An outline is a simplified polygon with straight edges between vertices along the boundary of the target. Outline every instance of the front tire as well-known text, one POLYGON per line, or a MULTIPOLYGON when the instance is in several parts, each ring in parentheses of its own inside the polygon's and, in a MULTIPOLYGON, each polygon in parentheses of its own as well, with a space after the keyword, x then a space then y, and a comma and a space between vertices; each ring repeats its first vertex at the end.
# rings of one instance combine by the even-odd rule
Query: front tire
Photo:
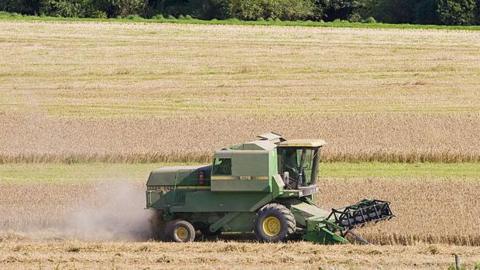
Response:
POLYGON ((187 221, 183 220, 174 220, 167 223, 165 229, 165 234, 168 238, 168 240, 175 242, 179 242, 183 243, 188 242, 193 242, 195 238, 195 230, 192 224, 187 221))
POLYGON ((264 206, 257 212, 257 217, 255 221, 254 227, 254 231, 256 236, 259 241, 264 242, 279 242, 286 241, 288 237, 294 233, 296 229, 296 222, 294 216, 290 210, 283 205, 276 203, 272 203, 264 206))

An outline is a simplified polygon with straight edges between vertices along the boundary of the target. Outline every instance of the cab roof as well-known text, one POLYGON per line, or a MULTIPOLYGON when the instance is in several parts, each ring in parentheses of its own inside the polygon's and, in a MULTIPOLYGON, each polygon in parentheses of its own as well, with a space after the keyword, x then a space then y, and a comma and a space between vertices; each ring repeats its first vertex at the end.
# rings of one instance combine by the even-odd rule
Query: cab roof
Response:
POLYGON ((275 149, 276 145, 272 141, 266 140, 257 140, 255 141, 247 142, 242 144, 234 145, 227 148, 224 148, 219 151, 232 150, 263 150, 270 151, 274 149, 275 149))
POLYGON ((326 145, 326 142, 324 140, 316 139, 302 139, 286 140, 282 135, 275 133, 271 132, 256 136, 260 139, 257 140, 240 144, 229 146, 216 151, 216 153, 224 153, 230 151, 254 151, 256 150, 271 151, 278 147, 294 147, 311 148, 315 148, 320 147, 326 145))
POLYGON ((324 140, 316 139, 295 139, 291 140, 288 140, 278 143, 278 147, 312 147, 312 148, 316 147, 320 147, 326 145, 326 143, 324 140))

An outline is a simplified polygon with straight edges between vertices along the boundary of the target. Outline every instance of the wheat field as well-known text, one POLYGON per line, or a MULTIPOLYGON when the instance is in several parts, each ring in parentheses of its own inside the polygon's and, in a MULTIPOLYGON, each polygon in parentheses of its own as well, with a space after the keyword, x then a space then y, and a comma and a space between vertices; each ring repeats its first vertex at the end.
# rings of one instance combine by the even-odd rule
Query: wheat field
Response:
POLYGON ((480 31, 323 28, 91 22, 33 22, 0 20, 0 269, 79 269, 179 268, 318 269, 445 269, 453 263, 453 254, 461 254, 464 265, 472 269, 479 262, 480 187, 478 169, 480 158, 480 31), (213 149, 253 139, 256 135, 274 130, 290 138, 322 138, 328 142, 322 153, 326 171, 320 178, 316 202, 324 208, 345 206, 367 197, 389 200, 397 217, 391 221, 358 230, 373 245, 322 246, 301 242, 274 245, 253 243, 248 240, 223 238, 219 242, 193 243, 184 245, 151 242, 148 226, 149 212, 144 210, 144 182, 151 166, 210 161, 213 149))
POLYGON ((414 178, 406 180, 397 178, 323 178, 319 182, 320 192, 317 197, 317 203, 326 209, 346 205, 365 197, 387 198, 392 201, 392 208, 396 216, 393 220, 356 230, 360 234, 373 244, 366 246, 351 245, 329 246, 317 245, 305 242, 292 242, 281 244, 259 244, 249 238, 225 236, 214 242, 198 242, 187 244, 152 242, 148 227, 149 211, 142 210, 144 203, 144 182, 136 180, 114 180, 78 182, 74 179, 50 183, 35 182, 2 184, 0 188, 0 260, 3 269, 49 269, 53 268, 70 269, 140 269, 176 269, 180 267, 187 269, 238 269, 355 269, 445 269, 454 264, 453 254, 460 254, 463 265, 471 269, 480 262, 479 248, 480 238, 478 230, 480 207, 477 198, 480 191, 480 184, 475 179, 449 178, 414 178))
POLYGON ((70 23, 42 22, 0 21, 0 127, 0 162, 70 162, 93 161, 136 162, 204 161, 209 158, 213 149, 251 139, 256 135, 273 130, 292 138, 323 138, 329 142, 324 158, 331 161, 379 161, 410 162, 427 161, 456 162, 480 160, 478 137, 480 130, 480 32, 472 31, 316 28, 288 27, 179 25, 163 24, 75 22, 70 23))

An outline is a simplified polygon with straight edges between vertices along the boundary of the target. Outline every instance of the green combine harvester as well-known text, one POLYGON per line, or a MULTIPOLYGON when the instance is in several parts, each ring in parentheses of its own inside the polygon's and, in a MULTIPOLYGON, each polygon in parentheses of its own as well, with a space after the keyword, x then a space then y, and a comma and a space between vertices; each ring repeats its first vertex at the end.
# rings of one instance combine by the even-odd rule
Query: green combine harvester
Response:
POLYGON ((321 147, 325 145, 324 140, 285 140, 280 134, 269 133, 258 136, 258 140, 224 148, 215 152, 212 165, 202 166, 160 168, 151 172, 147 182, 146 205, 148 209, 154 209, 157 214, 156 231, 161 233, 157 236, 163 240, 182 242, 194 241, 199 232, 204 237, 217 236, 222 233, 254 233, 260 242, 276 242, 299 238, 321 244, 348 243, 347 234, 358 240, 365 242, 362 238, 353 233, 354 229, 369 223, 391 219, 393 215, 390 209, 389 202, 377 200, 363 200, 356 204, 344 208, 327 211, 320 208, 314 203, 314 196, 320 196, 323 191, 319 192, 316 182, 318 176, 321 147))

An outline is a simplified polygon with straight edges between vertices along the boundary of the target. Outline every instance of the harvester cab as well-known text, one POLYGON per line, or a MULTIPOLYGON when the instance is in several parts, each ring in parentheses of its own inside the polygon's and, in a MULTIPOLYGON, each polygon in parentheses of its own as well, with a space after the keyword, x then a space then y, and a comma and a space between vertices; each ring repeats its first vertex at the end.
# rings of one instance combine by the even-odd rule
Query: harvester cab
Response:
POLYGON ((278 165, 279 172, 281 172, 283 176, 283 180, 287 189, 298 189, 303 191, 302 194, 307 195, 313 194, 316 190, 316 181, 318 174, 318 169, 320 157, 320 148, 326 143, 321 140, 292 140, 282 142, 277 145, 278 165))
POLYGON ((157 214, 154 231, 159 232, 159 238, 178 242, 193 241, 198 233, 204 236, 218 235, 222 233, 254 233, 258 240, 265 242, 276 242, 299 237, 312 242, 327 244, 348 242, 346 235, 350 233, 360 239, 361 238, 352 233, 354 229, 369 223, 391 219, 393 215, 388 202, 377 200, 363 200, 356 204, 339 209, 323 210, 314 203, 314 195, 319 194, 317 184, 321 148, 326 144, 323 140, 287 140, 277 133, 268 133, 259 136, 257 140, 220 149, 214 153, 212 165, 185 167, 168 167, 155 170, 151 173, 147 182, 147 208, 154 209, 157 214))

